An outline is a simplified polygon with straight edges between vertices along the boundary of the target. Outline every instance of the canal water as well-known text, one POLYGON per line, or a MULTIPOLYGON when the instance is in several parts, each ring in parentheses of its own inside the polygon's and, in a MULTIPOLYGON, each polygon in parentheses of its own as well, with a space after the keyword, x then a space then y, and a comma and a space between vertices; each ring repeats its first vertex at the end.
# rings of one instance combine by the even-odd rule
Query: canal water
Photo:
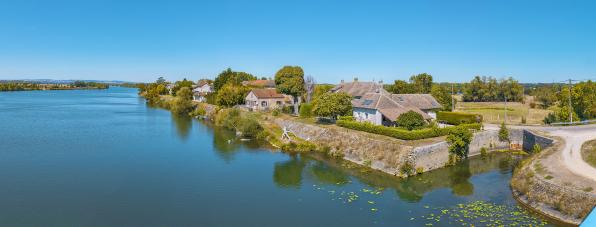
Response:
POLYGON ((504 224, 559 226, 566 225, 530 212, 513 197, 509 187, 512 164, 521 158, 518 153, 498 152, 486 157, 473 157, 454 166, 433 171, 404 180, 394 176, 357 166, 343 160, 317 153, 284 153, 261 141, 240 141, 233 131, 185 116, 172 116, 169 111, 148 106, 133 88, 112 87, 106 90, 0 92, 0 226, 431 226, 482 226, 504 224))

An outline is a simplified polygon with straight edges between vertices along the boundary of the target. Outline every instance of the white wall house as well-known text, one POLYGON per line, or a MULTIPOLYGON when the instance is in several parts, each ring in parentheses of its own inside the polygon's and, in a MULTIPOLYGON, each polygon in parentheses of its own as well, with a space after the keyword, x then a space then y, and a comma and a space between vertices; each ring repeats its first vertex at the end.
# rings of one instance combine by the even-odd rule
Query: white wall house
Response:
POLYGON ((214 91, 213 86, 213 84, 210 84, 206 82, 203 81, 196 85, 191 86, 193 87, 193 100, 201 102, 205 102, 207 101, 205 96, 209 93, 214 91))
POLYGON ((391 94, 387 95, 375 92, 376 93, 366 93, 358 100, 353 101, 353 115, 356 121, 361 122, 367 122, 378 125, 394 125, 398 116, 409 111, 413 111, 422 115, 425 120, 432 120, 436 118, 435 111, 442 108, 431 95, 425 94, 391 94))

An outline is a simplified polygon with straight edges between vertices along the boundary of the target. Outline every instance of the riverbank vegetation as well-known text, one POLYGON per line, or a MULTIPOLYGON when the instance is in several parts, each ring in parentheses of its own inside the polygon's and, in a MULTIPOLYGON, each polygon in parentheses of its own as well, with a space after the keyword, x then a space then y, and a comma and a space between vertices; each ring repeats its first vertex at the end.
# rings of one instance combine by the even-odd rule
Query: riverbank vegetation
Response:
POLYGON ((105 83, 89 82, 85 83, 84 81, 76 81, 73 83, 66 84, 64 83, 42 83, 35 81, 5 81, 0 83, 0 91, 23 91, 46 90, 71 90, 94 89, 108 89, 111 84, 105 83))
POLYGON ((592 141, 587 141, 582 145, 581 150, 582 157, 585 162, 596 168, 596 140, 590 140, 592 141))

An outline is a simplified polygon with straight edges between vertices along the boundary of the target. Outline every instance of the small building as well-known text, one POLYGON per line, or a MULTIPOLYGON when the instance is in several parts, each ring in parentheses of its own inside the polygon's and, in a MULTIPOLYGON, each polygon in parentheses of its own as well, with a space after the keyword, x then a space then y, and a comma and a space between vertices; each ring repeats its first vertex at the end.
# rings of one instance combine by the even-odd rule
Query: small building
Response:
POLYGON ((256 110, 257 109, 269 109, 276 108, 280 106, 288 105, 292 105, 292 99, 285 96, 286 95, 276 93, 275 89, 251 89, 245 96, 246 106, 256 110))
POLYGON ((262 86, 268 89, 274 89, 276 88, 275 81, 270 78, 267 80, 261 80, 247 81, 243 81, 242 84, 244 86, 256 86, 254 87, 262 86))
POLYGON ((166 85, 166 89, 167 89, 170 95, 172 95, 172 89, 178 86, 178 84, 176 83, 172 84, 168 84, 166 85))
POLYGON ((390 125, 397 120, 398 116, 411 110, 421 114, 425 120, 431 120, 436 119, 436 115, 435 111, 443 109, 442 107, 430 94, 391 94, 387 95, 376 93, 366 93, 353 106, 353 114, 357 122, 369 122, 378 125, 390 125))
POLYGON ((336 92, 346 92, 354 97, 353 105, 359 100, 360 100, 363 95, 370 93, 377 93, 385 95, 391 95, 383 88, 383 84, 382 79, 379 83, 367 81, 360 81, 356 77, 353 82, 344 82, 344 80, 341 80, 341 83, 336 86, 329 91, 333 93, 336 92))
POLYGON ((204 81, 202 81, 195 85, 192 85, 193 91, 193 100, 202 102, 206 102, 207 101, 205 96, 209 93, 214 91, 214 87, 213 84, 210 84, 204 81))

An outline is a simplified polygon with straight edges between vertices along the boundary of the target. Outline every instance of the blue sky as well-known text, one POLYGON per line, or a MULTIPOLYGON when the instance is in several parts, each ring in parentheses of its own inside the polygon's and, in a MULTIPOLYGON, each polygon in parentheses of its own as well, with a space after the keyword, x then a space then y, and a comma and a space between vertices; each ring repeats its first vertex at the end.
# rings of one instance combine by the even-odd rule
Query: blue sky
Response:
POLYGON ((301 66, 307 75, 312 75, 321 83, 338 83, 340 79, 383 80, 388 84, 396 79, 406 80, 412 75, 422 73, 432 74, 436 82, 464 82, 472 80, 474 76, 513 77, 523 82, 550 82, 569 78, 576 79, 596 78, 596 1, 364 1, 85 1, 0 1, 0 79, 93 79, 150 82, 161 76, 170 81, 189 79, 212 78, 229 67, 236 71, 244 71, 259 77, 271 77, 285 65, 301 66))

